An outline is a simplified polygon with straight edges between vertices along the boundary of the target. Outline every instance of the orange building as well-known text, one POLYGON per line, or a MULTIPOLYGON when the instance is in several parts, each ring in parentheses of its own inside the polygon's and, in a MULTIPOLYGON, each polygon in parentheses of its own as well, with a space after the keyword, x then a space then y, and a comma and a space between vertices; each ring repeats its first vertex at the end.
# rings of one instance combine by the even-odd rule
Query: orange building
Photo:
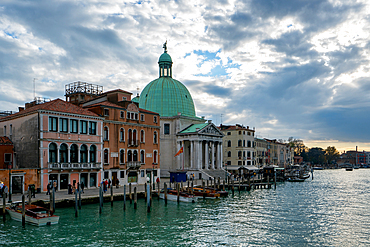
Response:
POLYGON ((0 135, 7 135, 14 145, 13 168, 11 172, 12 180, 18 179, 18 183, 21 187, 20 191, 25 191, 27 187, 27 180, 28 174, 23 171, 32 170, 37 170, 37 174, 31 175, 33 183, 40 191, 45 191, 49 182, 56 185, 56 189, 68 189, 68 184, 75 185, 79 182, 84 182, 86 188, 98 186, 101 176, 102 164, 101 159, 103 118, 92 112, 59 99, 49 101, 36 101, 26 104, 26 108, 20 108, 20 112, 4 117, 0 118, 0 135), (22 171, 19 175, 12 174, 17 170, 22 171))
POLYGON ((4 136, 0 136, 0 169, 10 169, 12 168, 13 160, 13 152, 14 147, 12 142, 8 137, 4 136))
POLYGON ((137 102, 131 101, 132 93, 119 89, 95 95, 95 98, 86 88, 90 88, 89 84, 79 82, 75 82, 66 86, 66 100, 83 107, 100 116, 104 117, 102 132, 103 136, 103 148, 102 153, 103 171, 103 175, 102 179, 110 179, 115 186, 117 181, 121 185, 131 183, 142 184, 146 182, 148 177, 150 181, 155 181, 160 173, 159 152, 160 148, 159 139, 160 129, 159 114, 139 108, 137 102))

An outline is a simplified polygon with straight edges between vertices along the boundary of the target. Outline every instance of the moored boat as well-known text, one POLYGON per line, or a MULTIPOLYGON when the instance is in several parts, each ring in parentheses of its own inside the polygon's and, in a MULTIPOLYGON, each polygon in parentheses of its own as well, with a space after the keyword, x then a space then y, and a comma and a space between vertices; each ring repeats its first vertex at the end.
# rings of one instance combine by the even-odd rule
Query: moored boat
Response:
MULTIPOLYGON (((25 205, 25 222, 32 225, 40 226, 57 224, 59 220, 59 216, 54 215, 47 209, 39 206, 33 205, 25 205)), ((17 202, 13 203, 10 207, 6 207, 6 211, 8 212, 12 219, 18 221, 22 222, 22 208, 19 204, 21 203, 17 202)))
MULTIPOLYGON (((193 202, 193 203, 197 201, 197 197, 196 197, 193 195, 183 192, 179 192, 179 201, 184 202, 193 202)), ((177 191, 175 190, 171 190, 171 189, 167 191, 167 200, 173 201, 177 201, 177 191)), ((165 199, 164 196, 164 191, 162 190, 159 196, 161 199, 165 199)))
POLYGON ((195 187, 194 186, 193 191, 194 196, 201 197, 208 199, 215 199, 220 198, 221 195, 217 191, 208 189, 202 190, 204 189, 199 187, 195 187))
POLYGON ((305 179, 297 177, 290 177, 285 181, 292 182, 304 182, 305 180, 305 179))

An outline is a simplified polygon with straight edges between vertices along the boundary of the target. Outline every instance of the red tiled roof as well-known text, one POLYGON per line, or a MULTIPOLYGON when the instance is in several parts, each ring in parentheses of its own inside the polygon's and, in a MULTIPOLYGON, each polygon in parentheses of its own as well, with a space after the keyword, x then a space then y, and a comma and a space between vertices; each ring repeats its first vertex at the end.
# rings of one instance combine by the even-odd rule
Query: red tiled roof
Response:
POLYGON ((85 106, 84 108, 89 108, 97 106, 106 106, 115 107, 123 109, 125 109, 125 108, 118 105, 110 102, 108 101, 104 101, 102 102, 101 102, 90 105, 85 106))
POLYGON ((37 111, 40 110, 44 110, 60 112, 67 113, 83 115, 98 117, 99 115, 96 114, 88 110, 70 103, 62 100, 58 98, 59 99, 52 100, 52 101, 30 107, 24 110, 8 116, 0 119, 0 120, 4 120, 16 116, 20 116, 28 113, 32 113, 37 111))
POLYGON ((12 142, 8 137, 4 136, 0 136, 0 145, 10 145, 14 144, 12 142))
POLYGON ((128 94, 132 95, 132 93, 127 91, 125 91, 121 89, 116 89, 102 93, 104 94, 108 94, 116 92, 119 92, 128 94))

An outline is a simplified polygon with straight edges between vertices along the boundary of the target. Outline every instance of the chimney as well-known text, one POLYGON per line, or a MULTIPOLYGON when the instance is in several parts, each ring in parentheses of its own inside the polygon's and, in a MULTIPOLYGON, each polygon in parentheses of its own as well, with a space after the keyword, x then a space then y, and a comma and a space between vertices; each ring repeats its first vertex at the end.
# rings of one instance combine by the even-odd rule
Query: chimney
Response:
POLYGON ((208 120, 209 125, 211 122, 212 124, 212 120, 208 120))
POLYGON ((24 110, 24 107, 18 107, 18 111, 20 112, 24 110))

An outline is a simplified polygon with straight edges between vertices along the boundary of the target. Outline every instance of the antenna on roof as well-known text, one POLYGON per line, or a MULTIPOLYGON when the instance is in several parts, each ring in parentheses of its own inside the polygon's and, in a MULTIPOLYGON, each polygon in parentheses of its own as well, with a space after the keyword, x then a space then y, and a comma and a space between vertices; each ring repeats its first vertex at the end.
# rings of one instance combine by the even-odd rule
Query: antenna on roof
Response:
POLYGON ((34 100, 36 100, 36 94, 35 96, 36 91, 35 80, 36 82, 37 78, 33 78, 34 94, 34 100))
POLYGON ((221 118, 221 126, 222 124, 222 118, 223 114, 220 114, 221 118))

